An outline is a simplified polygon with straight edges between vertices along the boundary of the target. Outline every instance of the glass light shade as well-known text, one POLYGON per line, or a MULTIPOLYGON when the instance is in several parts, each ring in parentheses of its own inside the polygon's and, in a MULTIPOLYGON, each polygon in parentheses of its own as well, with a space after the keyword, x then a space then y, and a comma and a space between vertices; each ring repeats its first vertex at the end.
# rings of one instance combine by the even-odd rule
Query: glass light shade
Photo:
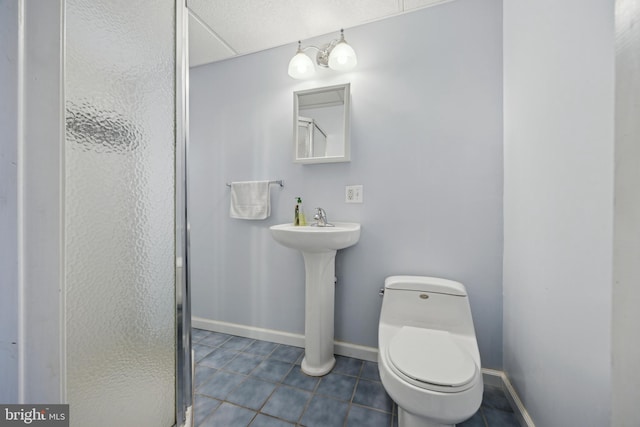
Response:
POLYGON ((300 50, 298 50, 298 53, 290 60, 288 68, 288 73, 292 78, 297 79, 302 79, 307 78, 311 76, 315 73, 315 67, 312 60, 300 50))
POLYGON ((332 50, 329 56, 328 65, 331 69, 339 71, 345 71, 353 69, 357 64, 357 57, 354 49, 343 40, 338 43, 332 50))

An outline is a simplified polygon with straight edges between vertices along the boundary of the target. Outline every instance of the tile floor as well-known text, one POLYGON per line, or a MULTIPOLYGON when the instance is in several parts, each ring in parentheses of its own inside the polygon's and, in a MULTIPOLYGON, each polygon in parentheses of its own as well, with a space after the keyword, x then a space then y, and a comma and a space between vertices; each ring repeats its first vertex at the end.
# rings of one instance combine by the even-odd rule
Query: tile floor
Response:
MULTIPOLYGON (((396 406, 386 393, 380 381, 376 363, 342 356, 336 356, 336 365, 331 373, 319 378, 307 376, 301 372, 300 365, 303 355, 303 349, 295 347, 197 329, 193 329, 193 348, 195 352, 195 397, 194 414, 196 427, 287 427, 296 426, 319 427, 376 427, 380 426, 391 427, 397 426, 396 406)), ((518 422, 501 389, 486 387, 481 408, 472 418, 458 425, 462 427, 519 427, 518 422)))

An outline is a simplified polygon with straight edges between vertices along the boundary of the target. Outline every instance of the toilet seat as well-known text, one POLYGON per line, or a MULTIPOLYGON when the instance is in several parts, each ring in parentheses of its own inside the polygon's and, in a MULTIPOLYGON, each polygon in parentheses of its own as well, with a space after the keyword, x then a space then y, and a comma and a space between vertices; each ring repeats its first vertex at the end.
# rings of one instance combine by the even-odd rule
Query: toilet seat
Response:
POLYGON ((394 372, 408 382, 418 387, 441 392, 457 392, 465 390, 471 387, 476 376, 478 368, 471 355, 457 344, 449 332, 445 331, 407 326, 403 326, 394 336, 389 344, 387 352, 391 367, 394 372))

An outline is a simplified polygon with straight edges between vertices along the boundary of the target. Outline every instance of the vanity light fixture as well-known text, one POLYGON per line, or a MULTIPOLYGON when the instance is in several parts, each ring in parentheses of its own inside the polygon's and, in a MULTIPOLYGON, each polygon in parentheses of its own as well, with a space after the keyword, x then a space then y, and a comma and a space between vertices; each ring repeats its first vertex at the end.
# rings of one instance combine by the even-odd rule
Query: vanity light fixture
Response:
POLYGON ((315 72, 315 63, 303 51, 314 48, 317 52, 316 59, 316 63, 319 67, 326 68, 330 68, 337 71, 347 71, 353 69, 357 64, 357 57, 355 51, 344 39, 344 32, 341 28, 340 38, 333 40, 323 47, 309 46, 302 48, 300 40, 298 43, 298 49, 295 56, 289 61, 288 73, 292 78, 299 79, 304 79, 312 76, 315 72))

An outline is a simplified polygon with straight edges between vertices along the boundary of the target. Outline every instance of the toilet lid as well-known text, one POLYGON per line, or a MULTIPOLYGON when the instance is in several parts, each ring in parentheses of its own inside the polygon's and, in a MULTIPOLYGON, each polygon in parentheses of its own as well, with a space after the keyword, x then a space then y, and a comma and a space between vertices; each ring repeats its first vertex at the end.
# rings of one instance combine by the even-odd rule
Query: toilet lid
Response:
POLYGON ((416 327, 404 326, 396 334, 391 341, 389 348, 389 357, 394 366, 402 373, 408 377, 421 383, 433 384, 438 386, 453 387, 459 387, 468 383, 474 378, 477 368, 473 358, 454 341, 449 332, 416 327))

